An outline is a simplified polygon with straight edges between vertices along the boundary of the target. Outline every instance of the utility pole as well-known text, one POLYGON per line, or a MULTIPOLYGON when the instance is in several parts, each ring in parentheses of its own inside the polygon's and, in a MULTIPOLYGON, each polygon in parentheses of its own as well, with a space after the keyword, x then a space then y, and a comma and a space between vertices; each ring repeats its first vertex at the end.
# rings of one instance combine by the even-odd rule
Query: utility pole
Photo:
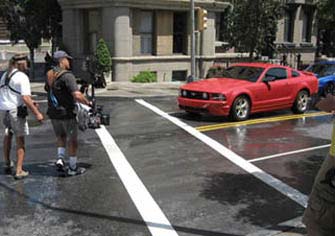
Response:
POLYGON ((194 0, 191 0, 190 3, 191 24, 191 73, 190 77, 189 77, 187 82, 191 82, 195 80, 195 7, 194 0))

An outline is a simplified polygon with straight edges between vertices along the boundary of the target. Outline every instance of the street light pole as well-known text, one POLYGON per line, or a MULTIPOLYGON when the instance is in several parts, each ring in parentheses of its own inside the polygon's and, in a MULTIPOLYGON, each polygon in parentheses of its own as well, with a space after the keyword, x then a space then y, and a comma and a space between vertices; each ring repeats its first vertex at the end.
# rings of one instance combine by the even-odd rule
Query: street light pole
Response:
POLYGON ((194 81, 195 77, 195 11, 194 13, 195 7, 194 0, 192 0, 190 1, 190 5, 191 23, 191 75, 189 80, 187 81, 190 82, 194 81))

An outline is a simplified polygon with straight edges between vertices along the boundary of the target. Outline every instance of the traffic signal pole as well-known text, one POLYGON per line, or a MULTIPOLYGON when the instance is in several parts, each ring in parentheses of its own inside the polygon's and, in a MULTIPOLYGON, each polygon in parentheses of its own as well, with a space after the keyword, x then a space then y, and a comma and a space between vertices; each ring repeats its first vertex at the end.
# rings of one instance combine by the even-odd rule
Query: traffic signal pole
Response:
POLYGON ((195 66, 196 68, 195 61, 195 7, 194 0, 191 0, 190 2, 190 6, 191 24, 191 74, 189 80, 188 78, 188 82, 191 82, 195 80, 195 66))

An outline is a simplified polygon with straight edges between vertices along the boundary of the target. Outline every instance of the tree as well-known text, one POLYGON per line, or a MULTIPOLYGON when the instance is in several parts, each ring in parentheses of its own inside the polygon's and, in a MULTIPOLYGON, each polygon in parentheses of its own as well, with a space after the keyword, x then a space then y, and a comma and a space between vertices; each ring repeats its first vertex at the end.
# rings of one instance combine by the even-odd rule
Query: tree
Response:
POLYGON ((97 68, 98 72, 102 73, 105 72, 110 72, 111 70, 112 62, 110 53, 107 45, 104 40, 105 39, 100 39, 98 42, 96 51, 97 63, 97 68))
POLYGON ((255 52, 258 55, 265 52, 270 56, 272 50, 273 52, 275 37, 276 39, 277 25, 278 21, 281 16, 281 3, 276 0, 233 0, 234 9, 231 12, 229 17, 226 18, 230 21, 227 25, 230 37, 230 41, 233 47, 235 47, 237 51, 244 52, 248 52, 251 60, 255 52))
POLYGON ((318 26, 318 48, 321 53, 328 56, 333 57, 335 56, 335 27, 334 29, 335 21, 335 1, 333 0, 319 0, 317 4, 317 16, 318 26))
POLYGON ((31 77, 34 77, 34 49, 38 48, 41 43, 42 38, 57 38, 60 33, 60 23, 61 19, 60 12, 60 8, 56 0, 2 0, 2 4, 0 7, 0 15, 5 21, 7 28, 10 33, 10 40, 15 44, 23 39, 30 51, 30 58, 32 62, 31 73, 31 77))

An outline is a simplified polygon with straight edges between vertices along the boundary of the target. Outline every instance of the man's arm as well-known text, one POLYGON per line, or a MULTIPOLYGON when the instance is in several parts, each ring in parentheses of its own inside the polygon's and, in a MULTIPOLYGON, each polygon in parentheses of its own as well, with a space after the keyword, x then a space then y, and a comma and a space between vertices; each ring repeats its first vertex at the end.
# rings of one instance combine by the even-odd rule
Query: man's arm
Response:
POLYGON ((41 122, 44 118, 43 116, 38 109, 34 104, 33 99, 32 101, 31 96, 27 95, 23 95, 22 98, 27 107, 30 109, 35 116, 37 120, 41 122))
POLYGON ((93 104, 79 91, 75 91, 71 93, 73 94, 72 95, 77 102, 82 103, 86 105, 90 106, 93 104))

